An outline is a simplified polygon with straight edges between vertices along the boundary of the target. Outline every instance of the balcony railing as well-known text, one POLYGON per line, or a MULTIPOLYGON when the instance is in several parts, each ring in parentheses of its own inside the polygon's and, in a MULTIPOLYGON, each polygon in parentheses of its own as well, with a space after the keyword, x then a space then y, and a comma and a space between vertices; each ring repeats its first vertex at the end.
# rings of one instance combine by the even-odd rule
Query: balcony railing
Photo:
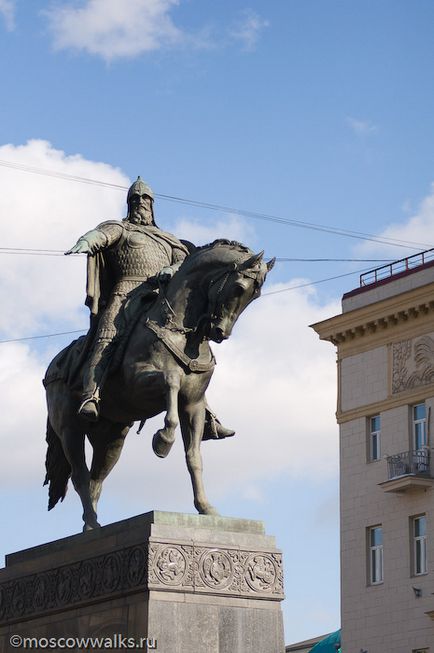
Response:
POLYGON ((430 453, 429 449, 418 449, 404 452, 387 457, 388 471, 388 476, 389 480, 409 475, 426 477, 430 477, 430 453))

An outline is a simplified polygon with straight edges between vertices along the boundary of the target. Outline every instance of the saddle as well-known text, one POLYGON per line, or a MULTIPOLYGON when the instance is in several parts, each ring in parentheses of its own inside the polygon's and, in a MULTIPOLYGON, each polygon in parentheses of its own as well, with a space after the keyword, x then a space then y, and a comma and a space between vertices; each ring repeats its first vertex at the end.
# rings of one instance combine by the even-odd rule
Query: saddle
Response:
MULTIPOLYGON (((44 387, 53 381, 62 380, 72 391, 81 391, 82 385, 83 369, 88 358, 91 354, 98 327, 98 319, 91 315, 91 323, 88 333, 73 341, 54 358, 49 367, 43 380, 44 387)), ((131 333, 138 319, 150 309, 158 296, 156 291, 139 286, 131 292, 122 306, 119 315, 120 321, 123 325, 119 335, 114 338, 111 344, 110 374, 116 370, 121 364, 127 343, 131 333)))

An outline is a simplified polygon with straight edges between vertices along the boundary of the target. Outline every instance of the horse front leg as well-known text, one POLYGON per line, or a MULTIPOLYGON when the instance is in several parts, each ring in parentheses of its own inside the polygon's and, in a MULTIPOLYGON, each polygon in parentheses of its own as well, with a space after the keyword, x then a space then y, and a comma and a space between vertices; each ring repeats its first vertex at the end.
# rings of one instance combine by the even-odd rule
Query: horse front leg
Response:
POLYGON ((204 400, 193 404, 188 404, 183 406, 180 410, 180 415, 181 428, 184 444, 187 467, 191 478, 194 497, 194 505, 200 514, 217 515, 218 513, 214 507, 210 504, 206 496, 202 477, 203 465, 200 450, 200 444, 202 440, 205 418, 206 405, 204 400))
POLYGON ((181 379, 181 373, 178 371, 172 371, 164 374, 164 380, 166 392, 166 413, 164 423, 164 428, 160 429, 154 434, 152 444, 154 452, 158 457, 163 458, 167 456, 175 440, 175 430, 179 423, 178 412, 178 397, 181 379))
POLYGON ((66 428, 62 434, 62 443, 65 455, 71 467, 71 480, 75 489, 79 496, 82 504, 83 510, 84 531, 91 530, 100 526, 97 520, 97 515, 92 503, 90 491, 90 475, 85 458, 85 449, 84 445, 85 437, 83 433, 80 433, 80 429, 66 428))

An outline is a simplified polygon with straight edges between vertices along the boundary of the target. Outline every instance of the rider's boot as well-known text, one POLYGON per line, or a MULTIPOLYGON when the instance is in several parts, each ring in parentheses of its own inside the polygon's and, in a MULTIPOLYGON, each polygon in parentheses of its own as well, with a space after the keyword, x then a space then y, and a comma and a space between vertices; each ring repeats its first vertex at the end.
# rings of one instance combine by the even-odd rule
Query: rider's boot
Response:
POLYGON ((227 428, 223 426, 215 414, 211 410, 207 404, 206 409, 206 413, 204 429, 203 436, 202 440, 217 439, 223 439, 227 437, 231 437, 235 435, 235 430, 227 428))
POLYGON ((96 342, 89 361, 88 361, 84 371, 83 380, 82 402, 78 410, 78 414, 82 417, 91 422, 96 422, 99 417, 99 412, 100 392, 109 361, 109 357, 106 352, 111 341, 104 339, 96 342))

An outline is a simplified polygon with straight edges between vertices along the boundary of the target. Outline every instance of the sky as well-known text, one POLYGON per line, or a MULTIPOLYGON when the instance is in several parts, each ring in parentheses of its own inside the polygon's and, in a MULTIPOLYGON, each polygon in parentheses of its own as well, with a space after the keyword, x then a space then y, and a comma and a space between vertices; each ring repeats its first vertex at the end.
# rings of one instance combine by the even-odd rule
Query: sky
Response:
MULTIPOLYGON (((434 4, 428 0, 267 0, 115 0, 49 1, 0 0, 0 304, 0 438, 1 556, 81 531, 81 507, 72 488, 63 503, 47 514, 47 492, 43 489, 46 409, 41 379, 51 358, 75 336, 34 337, 87 329, 88 317, 85 307, 85 256, 63 257, 80 235, 104 220, 125 217, 126 188, 140 174, 156 191, 155 212, 159 227, 201 245, 219 237, 235 239, 278 259, 259 298, 240 318, 229 341, 213 347, 218 363, 209 391, 209 401, 224 423, 238 432, 234 439, 203 443, 204 477, 209 499, 223 515, 262 520, 283 553, 287 597, 283 603, 286 644, 338 629, 339 623, 338 429, 334 417, 336 402, 336 356, 332 344, 320 342, 308 325, 339 313, 341 294, 358 286, 360 272, 434 246, 434 91, 431 78, 434 53, 434 4)), ((151 510, 195 512, 179 436, 167 460, 155 458, 150 440, 162 417, 147 423, 140 437, 131 431, 120 461, 105 483, 98 516, 103 525, 151 510)))

